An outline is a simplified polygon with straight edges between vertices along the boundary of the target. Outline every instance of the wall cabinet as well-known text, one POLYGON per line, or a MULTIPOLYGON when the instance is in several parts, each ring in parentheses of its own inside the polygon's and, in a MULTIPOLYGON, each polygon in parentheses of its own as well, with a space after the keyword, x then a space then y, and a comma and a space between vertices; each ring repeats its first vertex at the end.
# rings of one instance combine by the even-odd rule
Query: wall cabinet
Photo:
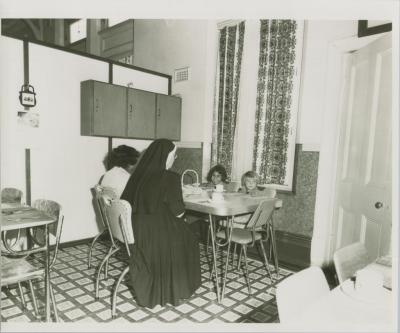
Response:
POLYGON ((167 138, 176 141, 180 141, 181 125, 181 99, 178 97, 160 94, 91 80, 81 82, 81 135, 106 136, 144 139, 167 138))

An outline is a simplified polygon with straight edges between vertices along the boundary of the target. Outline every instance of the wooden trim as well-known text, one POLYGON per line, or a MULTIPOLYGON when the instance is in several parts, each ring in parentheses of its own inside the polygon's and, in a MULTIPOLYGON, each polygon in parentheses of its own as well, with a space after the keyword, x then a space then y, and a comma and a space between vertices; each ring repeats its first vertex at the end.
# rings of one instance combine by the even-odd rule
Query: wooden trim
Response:
POLYGON ((378 34, 391 31, 392 29, 392 23, 388 23, 376 26, 370 27, 368 27, 368 20, 359 20, 358 23, 358 37, 363 37, 371 35, 378 34))
MULTIPOLYGON (((128 64, 123 63, 113 60, 98 56, 90 54, 80 51, 68 49, 68 48, 64 46, 60 46, 36 40, 28 42, 31 43, 47 47, 53 48, 58 50, 67 52, 82 56, 96 60, 132 69, 146 73, 166 78, 172 78, 172 76, 167 74, 158 72, 144 68, 128 64)), ((19 40, 23 40, 24 39, 10 35, 6 33, 2 32, 2 35, 11 38, 19 40)))
MULTIPOLYGON (((285 268, 295 271, 298 271, 306 268, 310 266, 311 238, 303 235, 286 232, 278 230, 275 230, 275 234, 278 256, 279 266, 285 268)), ((248 249, 249 257, 258 260, 262 260, 255 246, 248 249)), ((273 264, 272 260, 269 264, 273 264)))

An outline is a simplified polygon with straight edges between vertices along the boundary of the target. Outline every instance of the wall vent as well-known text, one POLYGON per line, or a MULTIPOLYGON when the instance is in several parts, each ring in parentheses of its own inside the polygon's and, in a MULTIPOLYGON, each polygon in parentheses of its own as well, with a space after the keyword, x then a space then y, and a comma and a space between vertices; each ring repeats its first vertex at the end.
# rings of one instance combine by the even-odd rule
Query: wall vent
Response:
POLYGON ((189 67, 184 67, 186 68, 182 68, 174 70, 174 82, 177 82, 188 81, 189 79, 190 72, 189 67))

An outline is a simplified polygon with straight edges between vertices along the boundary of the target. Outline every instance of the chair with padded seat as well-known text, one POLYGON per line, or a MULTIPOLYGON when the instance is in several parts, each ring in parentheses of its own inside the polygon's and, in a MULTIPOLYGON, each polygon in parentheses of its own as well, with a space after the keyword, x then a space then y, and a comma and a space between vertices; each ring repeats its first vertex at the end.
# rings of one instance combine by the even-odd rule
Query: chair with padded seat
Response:
MULTIPOLYGON (((125 249, 129 258, 131 254, 131 250, 134 243, 134 236, 132 227, 131 218, 132 211, 131 206, 128 201, 120 199, 116 199, 112 200, 107 200, 105 207, 105 213, 113 233, 113 236, 117 241, 125 246, 125 249)), ((112 317, 114 318, 116 314, 116 298, 120 284, 126 275, 129 271, 129 264, 122 272, 119 277, 114 287, 112 298, 112 317)))
MULTIPOLYGON (((1 190, 1 204, 22 204, 23 193, 20 189, 10 187, 6 187, 1 190)), ((15 250, 16 246, 20 244, 21 236, 21 230, 16 231, 8 233, 7 241, 9 247, 15 250)), ((18 282, 18 287, 22 305, 25 309, 26 304, 24 299, 22 286, 18 282)), ((1 242, 0 247, 1 251, 6 251, 1 242)), ((11 258, 6 261, 13 261, 11 258)), ((3 261, 5 264, 4 260, 3 261)))
POLYGON ((22 199, 23 193, 22 191, 16 188, 12 188, 8 187, 9 188, 3 188, 1 191, 1 202, 4 203, 21 203, 22 199))
MULTIPOLYGON (((131 209, 130 204, 126 201, 115 198, 113 198, 112 194, 103 192, 99 198, 99 202, 107 229, 110 236, 111 244, 109 251, 98 266, 96 277, 95 290, 96 299, 99 299, 99 287, 102 268, 105 267, 105 275, 107 272, 107 267, 109 259, 121 249, 121 244, 125 244, 124 234, 123 233, 120 224, 120 218, 115 216, 117 208, 120 209, 119 213, 125 219, 129 211, 129 222, 131 219, 131 209)), ((125 228, 129 240, 133 240, 133 235, 132 226, 125 228)))
POLYGON ((319 299, 329 294, 330 290, 324 274, 320 267, 312 266, 287 277, 277 285, 276 292, 276 299, 280 323, 291 323, 299 314, 301 310, 319 299))
POLYGON ((263 235, 265 232, 264 226, 269 223, 273 215, 277 199, 273 198, 260 202, 260 203, 248 222, 244 228, 235 228, 231 225, 217 232, 216 238, 222 239, 226 241, 223 245, 219 244, 220 247, 226 244, 227 246, 227 251, 225 269, 222 292, 222 299, 224 296, 226 278, 228 266, 231 243, 240 245, 244 255, 244 264, 245 268, 244 272, 248 288, 249 294, 251 294, 250 278, 248 273, 247 260, 247 247, 253 247, 258 241, 264 260, 264 266, 272 282, 273 280, 269 267, 268 261, 263 242, 263 235))
MULTIPOLYGON (((100 205, 102 204, 100 200, 101 195, 104 194, 108 195, 108 196, 113 199, 118 197, 114 190, 110 187, 105 187, 100 185, 96 185, 92 190, 94 198, 94 206, 96 214, 98 214, 102 229, 93 239, 89 248, 88 259, 88 268, 91 268, 92 258, 92 254, 95 244, 100 238, 104 233, 109 233, 109 228, 105 220, 103 207, 100 205)), ((108 266, 106 264, 105 271, 105 277, 107 277, 107 270, 108 266)))
MULTIPOLYGON (((45 268, 42 266, 39 267, 34 265, 24 258, 8 258, 9 253, 4 253, 1 258, 2 262, 1 269, 1 283, 2 287, 14 284, 18 284, 28 281, 31 293, 33 306, 36 314, 39 316, 36 298, 32 282, 34 280, 40 279, 44 281, 45 277, 45 268)), ((49 225, 49 235, 51 235, 55 238, 53 256, 50 261, 49 270, 51 271, 57 259, 58 250, 62 231, 64 217, 63 217, 61 205, 54 201, 42 199, 38 199, 33 203, 33 207, 44 212, 48 215, 56 218, 56 222, 49 225)), ((43 228, 38 227, 30 230, 30 236, 34 245, 43 246, 45 245, 45 238, 43 228)), ((50 296, 53 307, 54 315, 57 322, 59 321, 54 293, 50 280, 50 296)))
POLYGON ((356 242, 335 251, 333 258, 335 268, 339 282, 339 284, 350 278, 359 270, 365 267, 372 262, 364 245, 360 242, 356 242))

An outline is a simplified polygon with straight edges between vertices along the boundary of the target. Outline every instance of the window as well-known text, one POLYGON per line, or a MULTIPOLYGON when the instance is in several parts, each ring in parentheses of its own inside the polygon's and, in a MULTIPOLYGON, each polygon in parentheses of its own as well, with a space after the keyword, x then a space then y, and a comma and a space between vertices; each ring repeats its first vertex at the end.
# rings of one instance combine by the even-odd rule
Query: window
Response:
POLYGON ((86 25, 86 20, 84 19, 79 19, 69 25, 69 41, 71 44, 83 39, 86 38, 87 34, 86 25))
POLYGON ((239 181, 243 173, 249 170, 253 170, 259 173, 261 182, 267 186, 283 190, 292 190, 298 99, 301 63, 303 27, 303 21, 285 20, 247 20, 245 24, 243 45, 240 68, 236 68, 235 77, 239 79, 236 85, 224 85, 221 89, 221 55, 233 45, 236 51, 241 49, 232 42, 224 48, 226 30, 220 26, 219 50, 218 54, 216 86, 216 103, 214 113, 213 129, 212 164, 220 163, 226 166, 231 180, 239 181), (221 106, 219 102, 225 103, 228 89, 233 93, 237 90, 237 109, 233 108, 221 117, 221 106), (221 129, 225 120, 235 121, 229 128, 230 132, 221 133, 221 129), (227 148, 233 147, 230 157, 225 155, 231 151, 227 148), (231 143, 224 146, 223 141, 231 143), (219 156, 218 151, 223 152, 219 156))

